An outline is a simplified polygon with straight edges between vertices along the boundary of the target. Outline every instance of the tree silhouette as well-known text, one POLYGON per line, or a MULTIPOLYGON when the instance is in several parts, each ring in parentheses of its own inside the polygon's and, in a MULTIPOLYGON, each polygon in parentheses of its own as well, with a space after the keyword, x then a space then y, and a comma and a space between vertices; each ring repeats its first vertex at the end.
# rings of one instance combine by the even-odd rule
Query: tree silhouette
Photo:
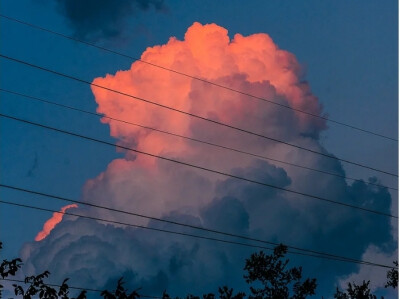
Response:
POLYGON ((118 280, 116 289, 112 292, 105 290, 101 292, 101 297, 102 295, 104 299, 135 299, 140 298, 140 295, 137 293, 138 289, 128 294, 126 289, 124 288, 123 284, 124 284, 122 276, 119 280, 118 280))
POLYGON ((258 283, 261 287, 250 286, 251 295, 249 297, 250 299, 254 298, 261 299, 259 298, 278 299, 284 298, 301 299, 306 298, 307 296, 315 294, 315 290, 317 286, 315 278, 311 279, 307 278, 304 282, 301 282, 302 274, 302 267, 286 269, 289 262, 289 259, 282 260, 287 252, 287 247, 281 244, 275 248, 272 255, 267 255, 262 251, 258 253, 252 254, 250 258, 246 260, 246 264, 244 270, 248 272, 244 276, 247 283, 252 284, 258 283), (290 286, 292 286, 292 290, 290 290, 290 286))
POLYGON ((219 297, 221 299, 241 299, 245 298, 246 294, 242 292, 240 292, 234 295, 233 293, 233 289, 226 286, 223 287, 218 289, 219 297))
POLYGON ((376 295, 371 294, 371 291, 369 287, 370 281, 365 282, 364 280, 363 283, 359 285, 348 283, 347 293, 341 291, 337 288, 336 292, 334 296, 335 299, 377 299, 376 295))
MULTIPOLYGON (((21 266, 22 265, 22 261, 20 258, 16 258, 10 261, 6 260, 3 260, 0 266, 0 275, 2 279, 6 278, 9 276, 15 276, 16 273, 21 266)), ((2 298, 2 292, 3 286, 4 285, 0 284, 0 298, 2 298)), ((2 248, 2 242, 0 242, 0 251, 2 248)))
MULTIPOLYGON (((273 254, 267 255, 262 251, 252 254, 246 261, 244 269, 246 273, 244 277, 246 281, 250 286, 250 292, 249 299, 303 299, 315 294, 315 290, 317 286, 315 277, 312 279, 308 278, 302 281, 302 267, 288 268, 289 259, 283 259, 287 252, 287 247, 281 244, 275 248, 273 254)), ((50 276, 50 271, 46 271, 38 275, 29 276, 25 278, 24 283, 30 285, 25 289, 17 284, 13 284, 15 295, 27 299, 35 298, 44 299, 86 299, 86 291, 84 290, 75 298, 70 297, 68 283, 68 279, 64 279, 61 285, 51 285, 43 281, 50 276)), ((349 283, 346 291, 341 291, 337 288, 334 298, 339 299, 378 299, 371 292, 369 287, 370 281, 364 282, 360 285, 349 283)), ((130 293, 125 288, 123 278, 120 278, 114 291, 103 290, 100 295, 105 299, 139 299, 140 295, 137 289, 130 293)), ((17 258, 10 261, 4 259, 0 266, 0 275, 3 280, 10 276, 15 276, 22 264, 21 259, 17 258)), ((240 292, 235 294, 232 288, 226 286, 218 288, 218 299, 244 299, 247 294, 240 292)), ((398 263, 396 260, 392 269, 387 272, 387 283, 385 287, 390 287, 397 288, 398 284, 398 263)), ((215 299, 216 295, 211 292, 200 297, 190 294, 183 298, 187 299, 215 299)), ((165 290, 161 299, 172 299, 165 290)), ((1 299, 3 285, 0 285, 0 297, 1 299)), ((0 241, 0 249, 2 249, 2 244, 0 241)))
POLYGON ((387 272, 387 282, 385 286, 385 288, 391 287, 393 288, 397 288, 398 286, 398 261, 395 261, 393 262, 396 268, 393 268, 387 272))
MULTIPOLYGON (((30 285, 26 290, 21 286, 13 283, 14 291, 15 295, 21 295, 25 299, 30 299, 34 296, 38 295, 39 299, 58 299, 56 298, 65 299, 69 299, 69 287, 67 283, 68 278, 63 280, 62 284, 58 288, 58 290, 49 285, 44 282, 44 279, 50 275, 50 271, 46 271, 41 274, 34 276, 30 276, 25 278, 25 283, 30 285)), ((86 299, 86 291, 81 291, 81 292, 76 299, 86 299)))
MULTIPOLYGON (((339 299, 377 299, 377 296, 372 294, 369 287, 370 281, 363 281, 361 285, 358 285, 354 283, 348 283, 348 286, 345 292, 340 291, 337 287, 336 292, 334 295, 334 298, 339 299)), ((387 272, 387 282, 385 288, 391 287, 396 289, 398 286, 398 261, 393 261, 395 267, 387 272)), ((384 298, 383 296, 380 298, 384 298)))

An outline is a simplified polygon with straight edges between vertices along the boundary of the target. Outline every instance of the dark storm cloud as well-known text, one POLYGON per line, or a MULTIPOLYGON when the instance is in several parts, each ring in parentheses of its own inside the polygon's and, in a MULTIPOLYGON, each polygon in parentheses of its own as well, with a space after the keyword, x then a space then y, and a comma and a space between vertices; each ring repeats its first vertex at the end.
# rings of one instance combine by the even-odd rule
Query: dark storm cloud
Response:
MULTIPOLYGON (((219 243, 128 228, 116 227, 80 219, 60 223, 43 242, 27 244, 24 249, 26 260, 25 271, 38 272, 49 269, 58 280, 66 276, 87 285, 110 288, 120 276, 124 276, 130 288, 143 287, 142 291, 159 293, 166 289, 174 295, 183 295, 190 292, 216 291, 216 287, 226 283, 237 288, 244 287, 243 270, 244 260, 253 250, 219 243)), ((231 179, 219 181, 218 196, 202 208, 198 216, 187 212, 173 211, 162 217, 168 220, 216 229, 291 245, 334 253, 360 259, 369 245, 385 246, 380 249, 390 254, 396 247, 390 234, 390 221, 384 218, 311 201, 299 210, 297 199, 290 198, 283 192, 278 192, 252 184, 231 179)), ((304 266, 306 275, 318 277, 319 291, 332 291, 335 286, 334 282, 338 277, 357 271, 357 265, 346 263, 332 263, 332 261, 290 256, 293 262, 304 266), (335 271, 325 271, 334 267, 335 271)), ((385 188, 378 188, 359 182, 349 186, 345 186, 339 191, 344 201, 358 203, 365 202, 367 207, 388 211, 390 206, 390 195, 385 188)), ((245 168, 237 168, 235 172, 259 180, 271 180, 282 186, 290 185, 290 179, 284 170, 264 162, 245 168)), ((150 221, 148 226, 164 229, 193 233, 192 229, 179 227, 173 224, 150 221)), ((338 184, 321 188, 342 188, 338 184)), ((205 234, 196 230, 195 234, 205 234)), ((131 218, 129 222, 134 223, 135 219, 131 218)))
MULTIPOLYGON (((234 197, 231 201, 230 208, 242 211, 240 216, 235 217, 236 221, 246 215, 250 215, 247 226, 250 230, 261 229, 267 238, 278 239, 282 242, 300 244, 305 247, 319 248, 325 251, 337 252, 343 255, 360 256, 369 244, 379 245, 392 240, 389 218, 319 201, 298 195, 294 196, 286 192, 233 179, 227 179, 219 184, 217 188, 219 196, 228 202, 227 198, 234 197)), ((314 185, 307 186, 309 194, 322 194, 328 198, 373 210, 390 213, 391 203, 391 196, 387 189, 370 185, 362 181, 357 181, 350 185, 339 184, 337 180, 332 180, 318 186, 314 185)), ((282 187, 290 188, 291 181, 284 170, 264 162, 258 162, 255 166, 244 169, 236 169, 235 174, 282 187)), ((228 208, 220 209, 221 205, 218 200, 214 200, 208 207, 212 209, 202 214, 203 217, 209 215, 213 212, 234 216, 239 215, 238 211, 230 212, 228 208)), ((376 183, 376 179, 371 178, 370 181, 376 183)), ((394 248, 392 242, 389 251, 394 248)), ((235 228, 231 224, 229 228, 235 228)), ((224 224, 219 223, 218 227, 224 224)))
MULTIPOLYGON (((275 166, 265 161, 258 160, 247 168, 236 168, 232 170, 233 174, 240 177, 244 177, 259 182, 266 183, 283 188, 287 187, 291 184, 291 180, 288 176, 284 169, 275 166)), ((276 195, 280 192, 278 189, 270 188, 266 188, 263 186, 258 186, 251 183, 244 183, 235 179, 229 179, 220 183, 217 187, 217 194, 224 196, 228 195, 233 196, 246 197, 250 201, 255 201, 259 199, 264 200, 272 197, 276 195)))
POLYGON ((220 199, 215 200, 208 205, 202 212, 202 216, 205 227, 217 227, 222 230, 229 231, 234 231, 238 233, 243 233, 248 231, 249 225, 249 216, 242 203, 237 199, 233 197, 226 196, 219 200, 220 199))
POLYGON ((139 13, 153 8, 159 11, 165 9, 163 0, 128 0, 124 1, 102 0, 58 0, 57 3, 58 10, 63 14, 74 31, 74 35, 79 38, 89 40, 94 40, 104 38, 111 38, 119 36, 122 32, 126 19, 130 16, 134 16, 139 13))

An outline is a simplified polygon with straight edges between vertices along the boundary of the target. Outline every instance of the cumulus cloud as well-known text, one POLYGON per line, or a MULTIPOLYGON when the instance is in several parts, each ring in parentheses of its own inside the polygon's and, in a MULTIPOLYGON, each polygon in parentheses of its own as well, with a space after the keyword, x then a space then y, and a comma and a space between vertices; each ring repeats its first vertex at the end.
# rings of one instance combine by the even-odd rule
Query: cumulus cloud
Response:
MULTIPOLYGON (((82 200, 115 208, 218 229, 296 246, 329 252, 360 259, 371 245, 392 254, 397 246, 392 238, 390 219, 328 204, 296 195, 141 155, 126 151, 123 158, 112 161, 104 171, 86 183, 83 191, 82 200)), ((82 219, 62 221, 44 240, 24 246, 25 271, 50 270, 57 279, 68 276, 82 284, 98 287, 108 286, 118 277, 125 274, 131 287, 143 286, 143 292, 160 292, 167 288, 174 295, 215 291, 218 285, 227 284, 241 288, 245 285, 242 277, 244 260, 252 251, 248 249, 119 226, 106 225, 82 219)), ((184 40, 171 38, 167 44, 148 48, 142 55, 143 60, 177 70, 316 114, 322 114, 322 107, 306 82, 302 80, 302 70, 294 55, 278 47, 266 33, 243 36, 237 33, 231 41, 225 28, 213 24, 203 25, 195 22, 186 32, 184 40)), ((326 127, 324 120, 305 116, 293 110, 283 109, 211 85, 135 61, 129 69, 97 78, 93 82, 162 104, 248 129, 316 150, 330 153, 319 143, 319 135, 326 127)), ((359 182, 348 185, 343 178, 322 175, 285 165, 275 164, 158 133, 103 117, 102 122, 109 126, 111 135, 120 144, 143 151, 219 170, 274 185, 387 212, 391 206, 391 197, 387 190, 359 182)), ((99 113, 112 117, 252 152, 345 175, 340 162, 217 126, 92 86, 99 113)), ((318 277, 321 295, 330 295, 338 278, 358 270, 357 265, 293 256, 292 262, 303 265, 307 275, 318 277)), ((80 213, 154 227, 188 231, 170 224, 160 223, 102 210, 78 208, 80 213)))
POLYGON ((153 7, 157 10, 161 10, 166 9, 162 0, 133 0, 123 1, 101 0, 87 0, 83 1, 77 0, 57 0, 57 8, 66 18, 69 24, 72 28, 76 37, 89 40, 94 40, 104 38, 110 38, 117 37, 122 33, 126 19, 130 16, 135 16, 137 13, 145 11, 153 7))

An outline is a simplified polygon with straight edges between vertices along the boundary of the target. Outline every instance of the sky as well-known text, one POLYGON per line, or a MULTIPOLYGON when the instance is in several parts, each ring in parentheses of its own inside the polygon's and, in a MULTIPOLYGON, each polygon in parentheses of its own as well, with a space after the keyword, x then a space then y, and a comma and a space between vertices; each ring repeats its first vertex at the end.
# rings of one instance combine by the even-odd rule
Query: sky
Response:
MULTIPOLYGON (((92 86, 1 58, 0 86, 4 89, 103 114, 103 118, 43 103, 0 91, 1 113, 99 139, 104 141, 292 190, 397 215, 397 190, 378 187, 367 182, 397 188, 397 177, 342 162, 348 160, 394 174, 398 172, 398 142, 312 117, 187 77, 4 19, 0 18, 0 53, 91 82, 92 86), (356 182, 212 147, 109 119, 115 118, 285 161, 364 180, 356 182), (302 150, 223 127, 101 89, 96 84, 313 150, 334 155, 340 159, 331 159, 302 150)), ((108 1, 3 1, 0 7, 1 14, 53 30, 78 39, 250 94, 396 139, 398 135, 398 10, 397 1, 190 1, 129 1, 112 4, 108 1)), ((321 251, 388 264, 397 258, 398 223, 395 219, 347 208, 199 170, 103 144, 88 141, 0 117, 1 183, 123 210, 321 251)), ((0 208, 0 233, 4 257, 21 256, 25 263, 23 273, 27 275, 49 269, 55 282, 69 276, 72 284, 101 288, 111 285, 123 274, 129 287, 143 287, 143 292, 156 295, 166 289, 173 295, 213 292, 223 283, 244 289, 243 270, 244 260, 255 250, 87 220, 2 204, 0 208)), ((303 265, 305 275, 317 277, 317 294, 329 299, 337 285, 370 278, 374 292, 392 297, 396 294, 384 289, 385 269, 290 255, 292 265, 303 265)), ((21 192, 0 188, 3 200, 158 228, 183 230, 173 226, 21 192)))

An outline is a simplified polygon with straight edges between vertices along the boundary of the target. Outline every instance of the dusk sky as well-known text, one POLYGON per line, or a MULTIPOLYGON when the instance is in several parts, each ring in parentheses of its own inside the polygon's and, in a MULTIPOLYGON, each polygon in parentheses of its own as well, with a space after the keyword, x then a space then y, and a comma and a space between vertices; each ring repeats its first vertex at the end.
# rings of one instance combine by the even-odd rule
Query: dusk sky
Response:
MULTIPOLYGON (((11 189, 4 185, 45 193, 112 208, 288 245, 386 265, 398 259, 398 1, 139 1, 78 1, 2 0, 0 8, 0 106, 1 114, 101 140, 118 146, 102 144, 0 116, 1 200, 92 217, 236 241, 230 238, 11 189), (232 175, 226 176, 127 150, 128 148, 232 175), (14 93, 21 94, 103 115, 102 117, 38 101, 14 93), (219 145, 224 149, 137 126, 132 123, 219 145), (68 39, 6 18, 12 18, 72 37, 68 39), (120 55, 72 40, 73 38, 126 55, 120 55), (82 82, 47 72, 45 68, 76 78, 82 82), (334 175, 292 166, 288 163, 328 172, 334 175), (6 57, 38 66, 43 70, 11 60, 6 57), (253 154, 259 157, 232 151, 226 147, 253 154), (341 202, 347 207, 323 200, 341 202)), ((247 287, 243 278, 244 261, 256 249, 135 228, 0 203, 0 239, 3 243, 2 258, 22 257, 24 263, 20 277, 50 270, 51 282, 58 283, 68 276, 72 285, 100 289, 111 286, 123 275, 130 289, 141 287, 142 293, 159 296, 165 289, 173 296, 216 292, 218 287, 226 284, 239 291, 247 287)), ((387 268, 295 255, 288 255, 292 265, 302 265, 305 277, 317 277, 317 297, 331 298, 337 286, 342 287, 348 282, 370 280, 372 292, 397 299, 397 292, 384 288, 387 268)))

